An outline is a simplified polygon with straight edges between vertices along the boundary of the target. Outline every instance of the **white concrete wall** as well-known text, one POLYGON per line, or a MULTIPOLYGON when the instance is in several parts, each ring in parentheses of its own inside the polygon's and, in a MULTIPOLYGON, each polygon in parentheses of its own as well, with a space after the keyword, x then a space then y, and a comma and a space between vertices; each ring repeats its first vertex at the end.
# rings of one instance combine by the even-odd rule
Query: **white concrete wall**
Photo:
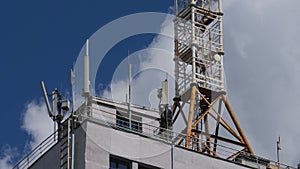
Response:
MULTIPOLYGON (((134 169, 138 169, 136 163, 142 163, 164 169, 171 169, 171 145, 152 139, 128 132, 117 130, 88 121, 85 121, 76 131, 75 166, 76 169, 109 169, 109 160, 110 154, 131 160, 136 164, 133 164, 134 169)), ((175 159, 174 164, 174 169, 247 169, 249 168, 226 161, 218 159, 178 147, 174 147, 174 155, 175 159)), ((32 166, 30 169, 59 169, 59 144, 57 144, 32 166)))
POLYGON ((109 123, 114 123, 116 122, 115 117, 116 119, 116 110, 112 108, 108 107, 102 105, 92 104, 93 109, 92 110, 92 117, 109 123))
MULTIPOLYGON (((154 166, 165 169, 171 169, 171 146, 165 143, 130 133, 116 130, 90 122, 87 122, 86 129, 87 127, 86 154, 86 163, 85 167, 89 169, 105 169, 109 168, 109 154, 111 154, 138 162, 154 166)), ((211 157, 181 148, 175 147, 174 151, 175 161, 174 163, 175 169, 244 169, 248 169, 246 167, 222 160, 211 157)))
POLYGON ((162 168, 169 169, 171 165, 170 163, 171 151, 170 146, 154 140, 150 139, 134 134, 116 130, 109 128, 104 127, 87 121, 87 133, 86 156, 86 168, 93 169, 105 169, 109 168, 109 154, 111 154, 135 161, 143 163, 148 164, 162 168))
POLYGON ((191 169, 248 169, 248 167, 246 167, 239 165, 223 160, 212 157, 198 153, 194 152, 181 148, 176 147, 174 152, 175 160, 175 164, 174 162, 175 169, 184 169, 182 168, 191 169))
POLYGON ((82 124, 82 126, 78 127, 75 132, 75 162, 74 160, 75 165, 75 169, 79 169, 83 168, 84 169, 85 165, 85 161, 86 143, 86 131, 84 130, 86 125, 87 124, 82 124))

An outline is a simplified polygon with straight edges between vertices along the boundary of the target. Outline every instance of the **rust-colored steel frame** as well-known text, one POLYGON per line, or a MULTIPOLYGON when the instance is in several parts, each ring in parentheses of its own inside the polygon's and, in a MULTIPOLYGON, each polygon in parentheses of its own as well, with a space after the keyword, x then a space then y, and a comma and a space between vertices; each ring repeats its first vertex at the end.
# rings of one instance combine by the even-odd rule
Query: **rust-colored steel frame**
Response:
POLYGON ((175 45, 175 59, 176 95, 172 109, 174 116, 173 123, 177 122, 180 113, 187 127, 181 131, 187 135, 183 138, 177 138, 181 144, 185 141, 186 148, 192 149, 202 144, 205 148, 207 153, 218 157, 218 145, 220 141, 231 145, 240 147, 241 149, 228 156, 227 159, 232 159, 243 152, 247 152, 253 155, 253 151, 225 95, 223 75, 223 53, 222 12, 222 0, 217 0, 217 8, 211 10, 211 4, 206 4, 214 1, 194 0, 174 0, 174 7, 176 18, 174 19, 175 45), (229 138, 220 136, 220 129, 227 131, 233 138, 229 138), (230 118, 226 120, 222 115, 222 108, 223 104, 230 118), (210 131, 212 120, 215 125, 215 132, 210 131), (200 131, 196 126, 203 125, 204 122, 204 131, 200 131), (204 136, 206 140, 199 139, 199 136, 204 136), (188 112, 184 113, 185 107, 188 108, 188 112), (184 2, 183 7, 179 2, 184 2), (217 110, 216 109, 218 102, 219 104, 217 110))
MULTIPOLYGON (((191 100, 189 108, 189 118, 186 129, 183 130, 183 132, 186 132, 186 148, 191 148, 193 143, 197 143, 193 140, 199 140, 197 141, 203 144, 203 142, 206 149, 206 152, 219 158, 219 156, 217 152, 217 148, 218 142, 223 142, 237 146, 242 147, 242 150, 239 150, 235 153, 227 157, 227 159, 232 159, 238 155, 243 152, 247 152, 253 155, 255 155, 242 129, 241 128, 239 123, 226 97, 223 93, 210 103, 204 95, 200 93, 200 92, 195 85, 194 89, 195 93, 191 92, 192 99, 194 99, 194 102, 191 100), (208 119, 210 117, 215 121, 217 125, 221 125, 216 129, 215 134, 210 132, 206 128, 204 132, 196 129, 196 127, 200 122, 206 118, 208 119), (196 120, 190 117, 194 117, 194 113, 195 97, 197 94, 209 105, 208 109, 202 112, 202 113, 196 120), (226 111, 229 115, 234 126, 231 126, 227 120, 221 115, 221 109, 215 111, 215 107, 219 102, 219 107, 223 104, 225 105, 226 111), (219 131, 221 127, 226 131, 231 134, 233 138, 228 138, 219 136, 219 131), (197 136, 202 135, 206 137, 206 141, 200 140, 197 136), (213 143, 211 143, 211 139, 215 139, 213 143), (213 144, 213 148, 211 148, 211 144, 213 144)), ((183 111, 179 101, 173 110, 174 113, 178 107, 176 115, 173 122, 175 123, 180 111, 184 117, 183 111)), ((183 143, 181 142, 185 139, 183 137, 179 143, 183 143)))

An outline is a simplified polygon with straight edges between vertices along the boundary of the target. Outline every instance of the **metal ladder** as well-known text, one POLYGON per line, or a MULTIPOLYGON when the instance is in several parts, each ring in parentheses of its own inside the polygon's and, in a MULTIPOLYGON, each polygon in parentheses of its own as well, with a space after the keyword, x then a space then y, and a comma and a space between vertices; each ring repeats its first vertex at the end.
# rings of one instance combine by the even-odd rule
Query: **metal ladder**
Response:
POLYGON ((70 169, 71 157, 71 128, 72 118, 69 118, 63 122, 60 127, 59 139, 60 145, 60 169, 70 169))

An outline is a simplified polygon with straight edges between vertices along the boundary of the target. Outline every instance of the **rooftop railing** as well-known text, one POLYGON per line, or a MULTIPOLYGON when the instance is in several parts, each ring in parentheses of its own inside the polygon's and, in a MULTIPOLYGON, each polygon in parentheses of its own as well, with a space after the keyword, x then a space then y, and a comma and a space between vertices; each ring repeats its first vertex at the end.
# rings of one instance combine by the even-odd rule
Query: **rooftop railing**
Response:
POLYGON ((57 135, 58 137, 58 132, 56 131, 48 137, 41 143, 37 146, 18 163, 12 168, 15 169, 26 169, 28 168, 35 162, 44 154, 58 142, 57 135))

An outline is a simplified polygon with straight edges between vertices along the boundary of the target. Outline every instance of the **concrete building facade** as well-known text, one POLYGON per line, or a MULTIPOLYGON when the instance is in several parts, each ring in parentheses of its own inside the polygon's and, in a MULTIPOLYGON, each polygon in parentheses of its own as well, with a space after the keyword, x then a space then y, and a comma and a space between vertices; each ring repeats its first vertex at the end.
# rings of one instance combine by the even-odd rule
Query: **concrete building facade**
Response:
MULTIPOLYGON (((158 120, 160 116, 158 111, 139 106, 131 105, 132 117, 131 128, 129 128, 127 108, 127 103, 121 103, 95 97, 91 97, 87 105, 79 108, 76 112, 76 122, 74 152, 74 168, 83 169, 185 169, 214 169, 218 168, 227 169, 268 168, 270 161, 259 158, 255 158, 249 161, 245 158, 241 158, 231 161, 219 158, 188 149, 184 146, 175 142, 174 138, 178 137, 178 133, 159 128, 158 120)), ((71 168, 71 162, 68 166, 61 164, 64 163, 62 155, 62 145, 63 139, 58 139, 57 133, 48 138, 49 145, 43 144, 33 151, 33 154, 40 154, 35 156, 33 155, 25 157, 15 168, 46 169, 52 169, 71 168)), ((72 162, 72 152, 66 154, 72 162)))

